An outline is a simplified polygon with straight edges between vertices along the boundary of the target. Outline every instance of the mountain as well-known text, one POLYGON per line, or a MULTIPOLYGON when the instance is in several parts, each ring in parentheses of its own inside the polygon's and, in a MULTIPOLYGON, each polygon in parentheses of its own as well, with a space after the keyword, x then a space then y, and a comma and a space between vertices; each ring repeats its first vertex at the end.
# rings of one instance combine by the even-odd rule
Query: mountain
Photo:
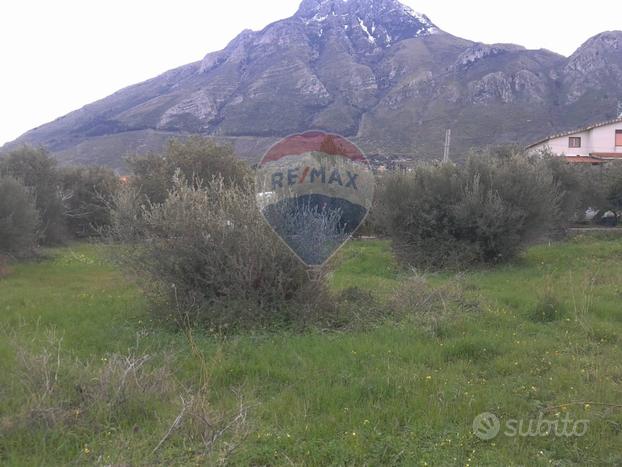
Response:
POLYGON ((622 101, 622 31, 605 32, 590 39, 568 58, 543 49, 529 50, 514 44, 482 44, 459 38, 437 28, 429 18, 394 0, 304 0, 294 16, 271 24, 260 31, 243 31, 222 50, 208 54, 200 61, 176 68, 152 79, 129 87, 31 131, 3 147, 3 151, 24 143, 47 146, 62 162, 110 165, 120 169, 124 154, 158 149, 169 137, 198 133, 233 143, 240 156, 255 160, 279 137, 310 129, 322 129, 348 136, 369 154, 403 155, 412 158, 440 158, 445 129, 452 128, 452 153, 455 158, 463 158, 470 148, 503 143, 525 143, 564 129, 614 117, 618 101, 622 101))

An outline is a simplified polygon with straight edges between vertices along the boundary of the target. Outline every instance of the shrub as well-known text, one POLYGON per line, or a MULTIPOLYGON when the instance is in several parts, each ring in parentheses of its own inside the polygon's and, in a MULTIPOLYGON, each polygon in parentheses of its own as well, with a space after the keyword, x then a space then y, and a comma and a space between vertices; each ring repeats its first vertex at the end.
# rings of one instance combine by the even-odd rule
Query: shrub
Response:
POLYGON ((603 175, 607 202, 610 207, 618 211, 622 210, 622 164, 615 162, 610 165, 612 166, 605 168, 607 169, 603 175))
POLYGON ((122 195, 125 205, 117 206, 113 215, 117 237, 130 245, 123 250, 123 263, 144 278, 152 298, 162 306, 154 308, 161 311, 160 317, 219 327, 245 326, 267 321, 280 321, 294 319, 306 310, 309 300, 321 294, 317 291, 308 295, 309 287, 323 288, 323 283, 310 284, 305 268, 274 234, 256 208, 254 191, 248 186, 227 186, 222 178, 215 178, 203 184, 198 181, 189 185, 179 173, 174 177, 174 184, 166 200, 160 204, 147 204, 139 207, 131 193, 122 195), (135 222, 136 229, 127 228, 119 222, 135 222))
POLYGON ((149 208, 141 201, 143 198, 133 186, 126 184, 121 184, 118 189, 113 195, 109 209, 110 225, 107 231, 109 240, 128 244, 132 244, 144 240, 143 218, 142 220, 143 213, 149 208))
POLYGON ((48 245, 61 243, 65 240, 67 233, 64 216, 65 212, 56 161, 44 149, 25 146, 8 153, 5 157, 0 160, 0 175, 6 175, 19 179, 25 186, 32 188, 41 220, 41 239, 43 243, 48 245))
POLYGON ((540 151, 539 155, 552 174, 555 181, 559 186, 561 195, 560 202, 560 211, 564 216, 563 220, 577 221, 581 222, 585 220, 585 212, 589 207, 603 212, 609 210, 622 210, 622 165, 614 161, 603 166, 594 167, 589 165, 577 165, 569 164, 562 158, 553 155, 547 151, 540 151))
POLYGON ((68 228, 71 234, 79 238, 95 235, 111 225, 110 211, 109 207, 120 184, 119 179, 112 170, 101 167, 70 167, 60 171, 62 189, 66 198, 66 220, 68 228))
POLYGON ((5 256, 0 255, 0 279, 1 279, 8 276, 11 272, 11 268, 9 266, 9 259, 5 256))
POLYGON ((5 254, 21 256, 30 253, 36 245, 38 237, 39 215, 36 209, 34 197, 31 191, 13 177, 0 177, 0 269, 3 269, 1 256, 5 254))
POLYGON ((386 229, 386 225, 380 205, 382 198, 383 189, 386 185, 385 178, 385 174, 376 174, 375 179, 375 183, 374 198, 369 212, 363 223, 355 232, 355 237, 362 237, 366 236, 379 237, 385 237, 389 234, 386 229))
POLYGON ((131 181, 133 187, 152 203, 162 203, 167 198, 168 192, 173 186, 173 178, 175 173, 178 169, 187 180, 210 180, 216 176, 221 177, 225 186, 236 184, 245 185, 251 183, 251 172, 245 163, 236 158, 231 146, 220 146, 211 140, 198 137, 192 137, 185 140, 171 140, 165 150, 163 154, 153 154, 146 156, 134 156, 127 161, 133 175, 131 181))
POLYGON ((412 172, 389 175, 378 191, 380 212, 377 216, 385 226, 400 261, 423 268, 459 268, 479 263, 494 263, 508 260, 515 256, 522 246, 550 232, 559 222, 560 193, 551 173, 541 161, 526 158, 516 154, 505 158, 486 156, 471 157, 462 167, 447 164, 438 166, 422 165, 412 172))
POLYGON ((568 221, 582 221, 588 208, 597 208, 607 206, 607 186, 602 169, 590 166, 576 165, 569 164, 561 158, 547 153, 542 153, 543 161, 552 174, 554 180, 560 190, 560 214, 558 230, 562 230, 568 221))

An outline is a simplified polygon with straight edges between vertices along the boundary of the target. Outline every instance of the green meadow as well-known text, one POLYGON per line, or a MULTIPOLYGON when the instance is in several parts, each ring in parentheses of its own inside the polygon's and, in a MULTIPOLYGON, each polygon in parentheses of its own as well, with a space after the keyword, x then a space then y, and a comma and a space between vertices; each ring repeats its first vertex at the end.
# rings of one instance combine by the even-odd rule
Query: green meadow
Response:
POLYGON ((355 287, 371 292, 375 300, 385 303, 412 284, 413 276, 434 288, 457 287, 460 298, 443 302, 443 314, 430 326, 413 316, 345 331, 317 329, 301 333, 285 330, 259 331, 227 336, 206 330, 182 333, 151 321, 146 302, 136 284, 107 261, 103 247, 81 244, 46 251, 43 260, 12 265, 10 273, 0 281, 0 464, 5 465, 406 465, 622 465, 622 239, 583 236, 561 243, 536 245, 511 264, 458 274, 423 274, 398 268, 387 241, 353 241, 339 252, 328 280, 335 293, 355 287), (529 435, 528 424, 539 419, 554 423, 583 421, 587 428, 583 436, 529 435), (493 412, 501 421, 501 433, 486 441, 473 434, 473 419, 482 412, 493 412), (523 435, 509 436, 503 432, 511 419, 522 423, 523 435))

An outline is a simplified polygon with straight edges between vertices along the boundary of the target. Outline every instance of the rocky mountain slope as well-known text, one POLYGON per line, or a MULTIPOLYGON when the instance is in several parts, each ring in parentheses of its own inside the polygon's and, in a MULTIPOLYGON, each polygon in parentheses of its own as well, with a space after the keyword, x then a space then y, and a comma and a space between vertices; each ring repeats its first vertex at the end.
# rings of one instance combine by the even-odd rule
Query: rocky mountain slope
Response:
POLYGON ((519 45, 474 43, 439 30, 430 19, 393 0, 304 0, 295 16, 271 24, 260 31, 243 31, 221 51, 210 53, 200 61, 171 70, 155 78, 127 88, 29 132, 5 146, 5 150, 21 143, 44 144, 63 162, 106 164, 120 169, 124 154, 156 149, 172 136, 199 133, 232 142, 241 156, 256 160, 276 138, 308 129, 322 129, 349 136, 369 154, 391 154, 414 158, 440 158, 445 128, 452 128, 452 155, 460 159, 473 147, 511 142, 526 143, 556 131, 614 117, 618 101, 622 101, 622 31, 605 32, 588 40, 569 59, 546 50, 527 50, 519 45))

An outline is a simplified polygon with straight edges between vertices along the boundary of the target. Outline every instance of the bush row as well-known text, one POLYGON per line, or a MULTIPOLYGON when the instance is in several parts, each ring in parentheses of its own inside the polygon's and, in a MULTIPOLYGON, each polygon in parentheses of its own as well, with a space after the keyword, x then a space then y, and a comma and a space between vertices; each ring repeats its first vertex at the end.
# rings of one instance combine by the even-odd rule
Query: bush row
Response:
POLYGON ((26 256, 34 251, 37 245, 55 245, 60 244, 73 237, 83 237, 95 234, 102 228, 110 224, 109 205, 119 183, 118 178, 111 170, 98 167, 84 167, 60 168, 52 157, 44 149, 38 148, 23 147, 9 153, 0 159, 0 255, 26 256))
MULTIPOLYGON (((128 164, 133 176, 123 185, 112 172, 99 168, 59 168, 44 151, 25 148, 10 154, 0 162, 0 253, 26 251, 40 238, 45 243, 58 242, 66 232, 79 238, 105 229, 117 244, 118 260, 141 281, 151 299, 157 317, 177 323, 200 323, 205 326, 223 328, 278 322, 299 323, 312 318, 331 326, 341 325, 358 311, 351 299, 331 295, 321 276, 310 282, 307 270, 277 238, 256 208, 252 172, 248 166, 236 159, 232 149, 198 137, 170 143, 162 153, 130 158, 128 164)), ((457 269, 512 260, 527 244, 562 233, 569 222, 590 206, 622 208, 622 170, 616 166, 604 171, 574 168, 545 153, 533 158, 512 149, 473 155, 463 164, 421 164, 411 171, 387 174, 378 178, 377 196, 365 232, 389 236, 398 259, 405 265, 419 269, 457 269)))

